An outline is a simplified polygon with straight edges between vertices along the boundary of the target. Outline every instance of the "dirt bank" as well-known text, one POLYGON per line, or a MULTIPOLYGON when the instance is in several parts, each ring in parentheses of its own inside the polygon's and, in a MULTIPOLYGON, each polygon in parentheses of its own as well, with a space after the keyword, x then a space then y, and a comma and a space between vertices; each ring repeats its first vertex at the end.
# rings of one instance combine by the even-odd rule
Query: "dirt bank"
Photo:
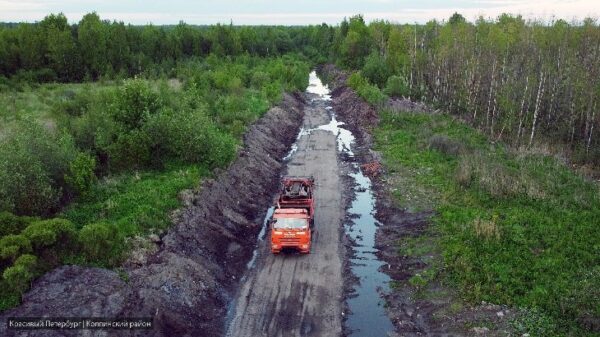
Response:
MULTIPOLYGON (((154 330, 121 331, 84 331, 89 336, 137 335, 142 336, 219 336, 223 334, 227 303, 231 300, 253 251, 262 220, 276 190, 280 173, 285 166, 281 159, 294 141, 302 120, 304 101, 300 95, 285 95, 281 105, 270 110, 245 133, 243 146, 236 160, 213 180, 204 182, 200 192, 193 197, 192 205, 183 211, 178 221, 162 239, 158 251, 150 256, 141 265, 129 264, 123 275, 107 270, 74 266, 64 266, 48 273, 35 282, 31 290, 25 295, 21 306, 3 313, 1 317, 4 322, 7 317, 39 316, 84 317, 153 317, 154 330)), ((3 323, 0 332, 1 336, 79 336, 82 331, 9 331, 3 323)))

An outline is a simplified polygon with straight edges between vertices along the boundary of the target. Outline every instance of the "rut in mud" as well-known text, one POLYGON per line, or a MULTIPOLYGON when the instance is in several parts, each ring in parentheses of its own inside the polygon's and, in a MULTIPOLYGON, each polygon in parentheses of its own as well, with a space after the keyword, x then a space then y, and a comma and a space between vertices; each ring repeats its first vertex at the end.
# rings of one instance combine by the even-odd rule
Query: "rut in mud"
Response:
POLYGON ((385 336, 394 329, 386 314, 380 292, 388 287, 389 277, 377 270, 381 264, 375 254, 375 231, 377 224, 374 218, 374 196, 370 189, 370 182, 353 159, 354 136, 336 117, 336 111, 332 108, 328 88, 324 87, 313 71, 310 77, 310 85, 307 91, 308 105, 305 110, 304 122, 296 142, 285 158, 288 162, 287 175, 313 176, 315 180, 315 232, 310 255, 284 254, 275 256, 271 254, 268 240, 257 247, 256 260, 244 277, 241 288, 230 310, 228 321, 228 336, 385 336))
MULTIPOLYGON (((118 331, 102 330, 92 332, 96 336, 132 335, 143 336, 219 336, 223 334, 223 324, 227 306, 251 257, 262 220, 278 185, 278 179, 284 164, 281 159, 294 141, 302 119, 304 101, 301 96, 284 95, 283 103, 269 111, 248 129, 244 137, 244 145, 237 158, 226 171, 219 173, 213 181, 204 181, 200 192, 193 196, 192 205, 183 211, 179 220, 162 239, 156 253, 148 256, 144 264, 127 266, 125 280, 117 273, 106 269, 64 266, 48 273, 34 283, 31 290, 23 296, 23 304, 5 312, 0 316, 5 322, 7 317, 37 317, 54 315, 64 317, 153 317, 153 330, 118 331)), ((3 323, 0 327, 0 336, 40 336, 40 331, 9 331, 3 323)), ((44 330, 43 336, 79 336, 81 331, 44 330)))
MULTIPOLYGON (((339 336, 342 331, 342 306, 343 296, 341 230, 345 201, 338 163, 337 142, 336 135, 326 129, 332 119, 327 109, 327 93, 311 94, 310 91, 320 92, 317 87, 309 87, 308 101, 305 111, 303 124, 295 145, 288 155, 287 175, 313 176, 315 180, 315 230, 312 243, 311 253, 307 255, 293 254, 282 254, 275 256, 271 254, 268 240, 259 245, 255 264, 244 277, 244 281, 236 299, 232 305, 227 336, 235 337, 251 336, 339 336)), ((314 72, 310 78, 313 85, 316 77, 314 72)))

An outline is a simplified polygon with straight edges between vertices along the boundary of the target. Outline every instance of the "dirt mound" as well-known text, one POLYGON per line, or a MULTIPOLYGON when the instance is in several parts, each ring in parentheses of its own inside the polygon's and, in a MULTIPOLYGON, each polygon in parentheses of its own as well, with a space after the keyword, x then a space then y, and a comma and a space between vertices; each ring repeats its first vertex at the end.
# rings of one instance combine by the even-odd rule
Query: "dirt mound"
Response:
MULTIPOLYGON (((281 160, 295 139, 302 120, 304 100, 300 95, 285 95, 281 105, 270 110, 247 131, 244 137, 244 145, 235 161, 214 180, 203 183, 201 191, 193 197, 192 204, 180 216, 180 221, 163 237, 161 247, 142 265, 127 265, 125 281, 116 273, 108 270, 70 266, 61 267, 40 278, 25 296, 21 306, 3 313, 2 318, 27 316, 114 317, 153 317, 154 327, 152 331, 119 331, 116 335, 163 336, 222 336, 227 304, 252 254, 262 219, 277 189, 280 172, 284 167, 281 160)), ((45 330, 43 336, 79 335, 80 331, 45 330)), ((17 332, 7 329, 2 323, 0 330, 1 336, 16 336, 17 332)), ((18 331, 19 336, 39 336, 41 331, 18 331)), ((101 335, 108 335, 107 331, 96 331, 101 335)))

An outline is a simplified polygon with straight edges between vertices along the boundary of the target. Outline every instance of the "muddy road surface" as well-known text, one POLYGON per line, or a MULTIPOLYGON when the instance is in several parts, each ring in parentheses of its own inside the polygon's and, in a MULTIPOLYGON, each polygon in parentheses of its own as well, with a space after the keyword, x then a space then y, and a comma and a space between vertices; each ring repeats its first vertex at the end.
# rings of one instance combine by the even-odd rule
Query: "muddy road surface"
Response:
POLYGON ((332 117, 327 109, 327 95, 310 93, 312 87, 314 92, 319 92, 316 74, 312 73, 302 129, 289 157, 287 175, 314 176, 316 185, 315 190, 315 230, 310 254, 304 255, 291 253, 271 254, 268 235, 259 245, 256 259, 244 277, 236 300, 232 305, 227 335, 233 337, 253 336, 339 336, 342 332, 342 312, 343 296, 341 227, 345 212, 344 189, 341 179, 341 170, 338 164, 338 154, 337 135, 327 129, 332 117))

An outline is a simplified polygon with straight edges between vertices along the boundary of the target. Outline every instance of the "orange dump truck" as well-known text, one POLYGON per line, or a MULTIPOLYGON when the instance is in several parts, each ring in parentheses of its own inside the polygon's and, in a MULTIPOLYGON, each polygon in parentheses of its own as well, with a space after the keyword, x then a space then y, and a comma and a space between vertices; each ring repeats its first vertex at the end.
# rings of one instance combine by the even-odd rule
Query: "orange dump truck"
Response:
POLYGON ((314 221, 314 204, 313 193, 314 179, 311 177, 284 177, 282 180, 282 188, 271 223, 271 247, 272 253, 278 253, 285 249, 289 248, 298 250, 302 253, 310 253, 311 239, 312 229, 314 221))

